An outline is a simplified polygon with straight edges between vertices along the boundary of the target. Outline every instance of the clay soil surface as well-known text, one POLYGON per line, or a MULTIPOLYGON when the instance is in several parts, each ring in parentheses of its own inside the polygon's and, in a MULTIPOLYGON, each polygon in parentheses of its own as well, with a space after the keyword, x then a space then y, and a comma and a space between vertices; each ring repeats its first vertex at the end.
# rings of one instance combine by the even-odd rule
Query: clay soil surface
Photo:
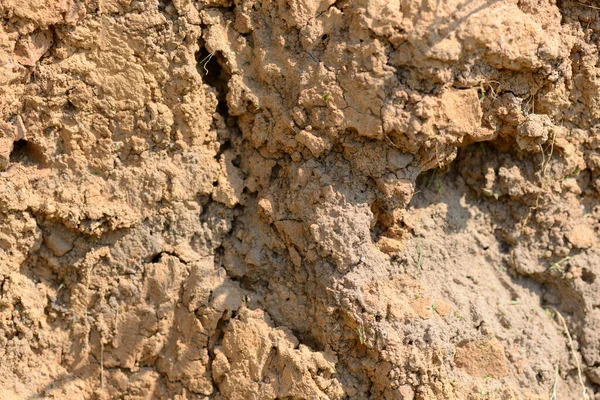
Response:
POLYGON ((213 399, 218 400, 381 399, 385 400, 486 399, 600 399, 600 2, 587 0, 0 0, 0 399, 213 399))

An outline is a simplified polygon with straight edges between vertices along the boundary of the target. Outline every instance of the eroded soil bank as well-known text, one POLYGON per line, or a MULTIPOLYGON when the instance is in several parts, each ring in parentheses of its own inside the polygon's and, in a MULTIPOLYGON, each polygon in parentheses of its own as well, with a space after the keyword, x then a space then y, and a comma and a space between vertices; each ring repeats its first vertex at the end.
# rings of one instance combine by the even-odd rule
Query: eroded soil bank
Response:
POLYGON ((600 398, 600 250, 598 241, 600 177, 600 11, 592 0, 164 0, 0 0, 0 399, 557 399, 600 398))

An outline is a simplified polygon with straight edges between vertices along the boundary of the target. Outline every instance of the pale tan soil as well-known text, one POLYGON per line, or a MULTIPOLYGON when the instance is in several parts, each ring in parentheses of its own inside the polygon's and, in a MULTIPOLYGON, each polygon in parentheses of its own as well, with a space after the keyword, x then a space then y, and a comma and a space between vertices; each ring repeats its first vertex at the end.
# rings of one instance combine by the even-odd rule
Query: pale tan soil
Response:
POLYGON ((139 0, 0 0, 0 399, 550 399, 600 398, 600 162, 600 10, 594 1, 504 0, 139 0))

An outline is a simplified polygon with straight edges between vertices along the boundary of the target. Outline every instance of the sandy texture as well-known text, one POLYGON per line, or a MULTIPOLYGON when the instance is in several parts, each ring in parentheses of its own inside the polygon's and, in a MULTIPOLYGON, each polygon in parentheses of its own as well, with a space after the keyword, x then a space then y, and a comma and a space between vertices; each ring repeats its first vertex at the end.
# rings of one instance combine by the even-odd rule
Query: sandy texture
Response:
POLYGON ((600 398, 600 241, 600 95, 600 12, 592 1, 506 0, 171 0, 0 0, 0 399, 497 399, 600 398))

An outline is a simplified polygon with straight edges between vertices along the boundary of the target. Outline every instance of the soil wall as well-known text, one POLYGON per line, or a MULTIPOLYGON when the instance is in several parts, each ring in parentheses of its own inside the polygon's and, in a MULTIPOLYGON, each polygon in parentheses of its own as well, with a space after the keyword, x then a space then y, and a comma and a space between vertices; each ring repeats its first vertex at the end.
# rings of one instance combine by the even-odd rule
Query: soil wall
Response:
POLYGON ((591 399, 600 397, 600 250, 598 241, 600 178, 600 4, 591 1, 517 0, 0 0, 0 399, 591 399))

